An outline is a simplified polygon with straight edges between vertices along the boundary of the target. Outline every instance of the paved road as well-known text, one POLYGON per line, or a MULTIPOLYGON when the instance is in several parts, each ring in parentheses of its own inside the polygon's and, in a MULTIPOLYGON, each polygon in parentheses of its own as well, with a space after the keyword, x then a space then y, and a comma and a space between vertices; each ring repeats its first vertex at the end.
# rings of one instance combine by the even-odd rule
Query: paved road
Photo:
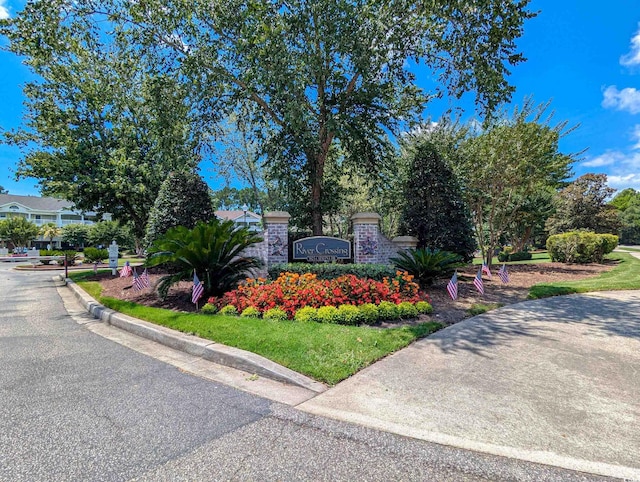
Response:
POLYGON ((0 265, 0 481, 130 480, 435 480, 439 481, 520 480, 604 480, 593 476, 424 442, 313 415, 190 374, 104 338, 76 323, 64 309, 50 274, 16 272, 0 265))

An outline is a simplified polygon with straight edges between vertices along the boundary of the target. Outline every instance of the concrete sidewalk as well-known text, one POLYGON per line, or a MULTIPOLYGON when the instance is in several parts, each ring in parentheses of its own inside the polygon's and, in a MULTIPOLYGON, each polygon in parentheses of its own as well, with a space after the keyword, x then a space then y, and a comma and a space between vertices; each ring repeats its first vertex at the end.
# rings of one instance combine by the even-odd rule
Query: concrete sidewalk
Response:
POLYGON ((602 475, 640 480, 640 291, 619 291, 567 296, 520 303, 460 322, 380 361, 333 388, 298 406, 305 411, 429 441, 602 475))

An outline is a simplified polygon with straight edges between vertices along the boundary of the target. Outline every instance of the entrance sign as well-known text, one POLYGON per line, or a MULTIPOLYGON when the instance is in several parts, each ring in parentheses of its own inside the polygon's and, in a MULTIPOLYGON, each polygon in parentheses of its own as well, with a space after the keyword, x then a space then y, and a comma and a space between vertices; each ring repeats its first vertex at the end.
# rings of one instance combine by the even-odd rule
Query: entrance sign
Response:
POLYGON ((338 238, 321 236, 305 238, 293 242, 293 260, 300 260, 302 259, 314 262, 325 262, 351 258, 351 243, 346 240, 338 238))

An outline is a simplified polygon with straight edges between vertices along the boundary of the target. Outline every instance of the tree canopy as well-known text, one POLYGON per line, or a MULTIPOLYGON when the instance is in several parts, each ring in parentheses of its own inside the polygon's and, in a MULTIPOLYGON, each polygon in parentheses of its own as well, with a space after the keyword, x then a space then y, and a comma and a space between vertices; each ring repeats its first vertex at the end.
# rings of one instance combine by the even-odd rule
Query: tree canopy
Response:
POLYGON ((20 216, 16 216, 0 221, 0 239, 10 241, 14 247, 24 247, 39 234, 39 229, 35 224, 20 216))

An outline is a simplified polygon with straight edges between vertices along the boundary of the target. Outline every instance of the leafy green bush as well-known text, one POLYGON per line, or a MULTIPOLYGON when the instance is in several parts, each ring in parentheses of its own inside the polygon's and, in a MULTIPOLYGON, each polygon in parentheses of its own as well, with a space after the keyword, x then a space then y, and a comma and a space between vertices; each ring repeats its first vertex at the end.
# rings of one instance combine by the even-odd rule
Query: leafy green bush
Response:
POLYGON ((72 266, 76 264, 76 262, 79 258, 79 253, 73 250, 65 250, 67 251, 62 251, 61 254, 65 257, 64 259, 60 259, 58 260, 58 264, 62 266, 65 264, 65 258, 66 260, 67 266, 72 266))
POLYGON ((360 278, 366 278, 381 281, 386 277, 391 278, 395 276, 396 270, 391 266, 380 264, 346 264, 326 263, 322 264, 300 263, 283 263, 271 265, 268 270, 271 279, 277 279, 281 273, 285 272, 298 274, 315 273, 318 279, 334 279, 344 275, 352 274, 360 278))
POLYGON ((353 305, 344 304, 337 307, 341 318, 341 323, 347 325, 358 325, 364 322, 364 316, 362 312, 357 307, 353 305))
POLYGON ((205 303, 207 304, 203 305, 200 311, 203 314, 207 314, 211 315, 215 314, 219 311, 218 310, 215 304, 209 303, 205 303))
MULTIPOLYGON (((58 250, 40 250, 40 256, 62 256, 65 252, 58 250)), ((41 263, 45 265, 49 265, 50 264, 52 260, 46 259, 41 259, 41 263)))
POLYGON ((264 312, 263 317, 263 318, 267 320, 282 321, 287 320, 287 314, 283 309, 279 308, 272 308, 264 312))
POLYGON ((100 249, 91 247, 84 248, 84 256, 85 260, 89 263, 99 263, 108 258, 109 256, 108 250, 104 249, 100 249))
POLYGON ((295 312, 294 318, 295 321, 304 322, 314 322, 319 321, 317 317, 317 309, 313 307, 304 307, 295 312))
POLYGON ((420 301, 415 303, 415 307, 420 314, 429 314, 433 312, 433 308, 431 304, 425 301, 420 301))
POLYGON ((416 318, 419 314, 418 310, 413 303, 407 302, 402 302, 396 306, 399 314, 400 318, 416 318))
POLYGON ((604 260, 604 255, 609 253, 617 246, 618 236, 607 234, 597 234, 592 232, 582 231, 573 231, 565 233, 551 236, 547 239, 547 250, 552 261, 571 263, 600 263, 604 260))
POLYGON ((230 316, 237 316, 238 312, 235 306, 231 305, 226 305, 219 310, 219 314, 221 315, 230 316))
POLYGON ((399 318, 399 312, 396 304, 386 301, 382 301, 378 306, 379 320, 394 320, 399 318))
POLYGON ((450 252, 436 249, 432 250, 428 248, 420 248, 422 249, 409 250, 398 253, 398 257, 390 259, 399 269, 403 270, 414 276, 417 281, 423 286, 431 285, 435 279, 441 276, 447 276, 451 274, 455 268, 461 264, 462 260, 461 256, 450 252))
POLYGON ((238 283, 246 278, 248 271, 262 266, 262 262, 257 258, 240 255, 244 249, 263 240, 259 236, 245 228, 238 229, 232 221, 221 221, 214 219, 208 223, 199 223, 192 229, 180 226, 169 229, 166 234, 154 242, 150 249, 146 264, 150 267, 161 265, 171 265, 176 271, 161 278, 158 283, 158 292, 163 299, 171 286, 183 280, 192 280, 194 269, 204 287, 204 298, 221 295, 236 288, 238 283))
POLYGON ((377 322, 379 318, 379 312, 378 307, 374 304, 370 303, 366 303, 359 306, 358 307, 363 316, 363 322, 367 324, 373 324, 377 322))
POLYGON ((528 252, 519 252, 511 253, 509 256, 507 261, 514 261, 531 260, 532 258, 532 254, 528 252))
POLYGON ((246 318, 260 318, 261 314, 259 310, 256 307, 250 306, 243 310, 240 316, 246 318))
POLYGON ((319 308, 316 315, 319 322, 324 323, 332 323, 337 324, 341 322, 341 317, 338 308, 331 306, 324 306, 319 308))

